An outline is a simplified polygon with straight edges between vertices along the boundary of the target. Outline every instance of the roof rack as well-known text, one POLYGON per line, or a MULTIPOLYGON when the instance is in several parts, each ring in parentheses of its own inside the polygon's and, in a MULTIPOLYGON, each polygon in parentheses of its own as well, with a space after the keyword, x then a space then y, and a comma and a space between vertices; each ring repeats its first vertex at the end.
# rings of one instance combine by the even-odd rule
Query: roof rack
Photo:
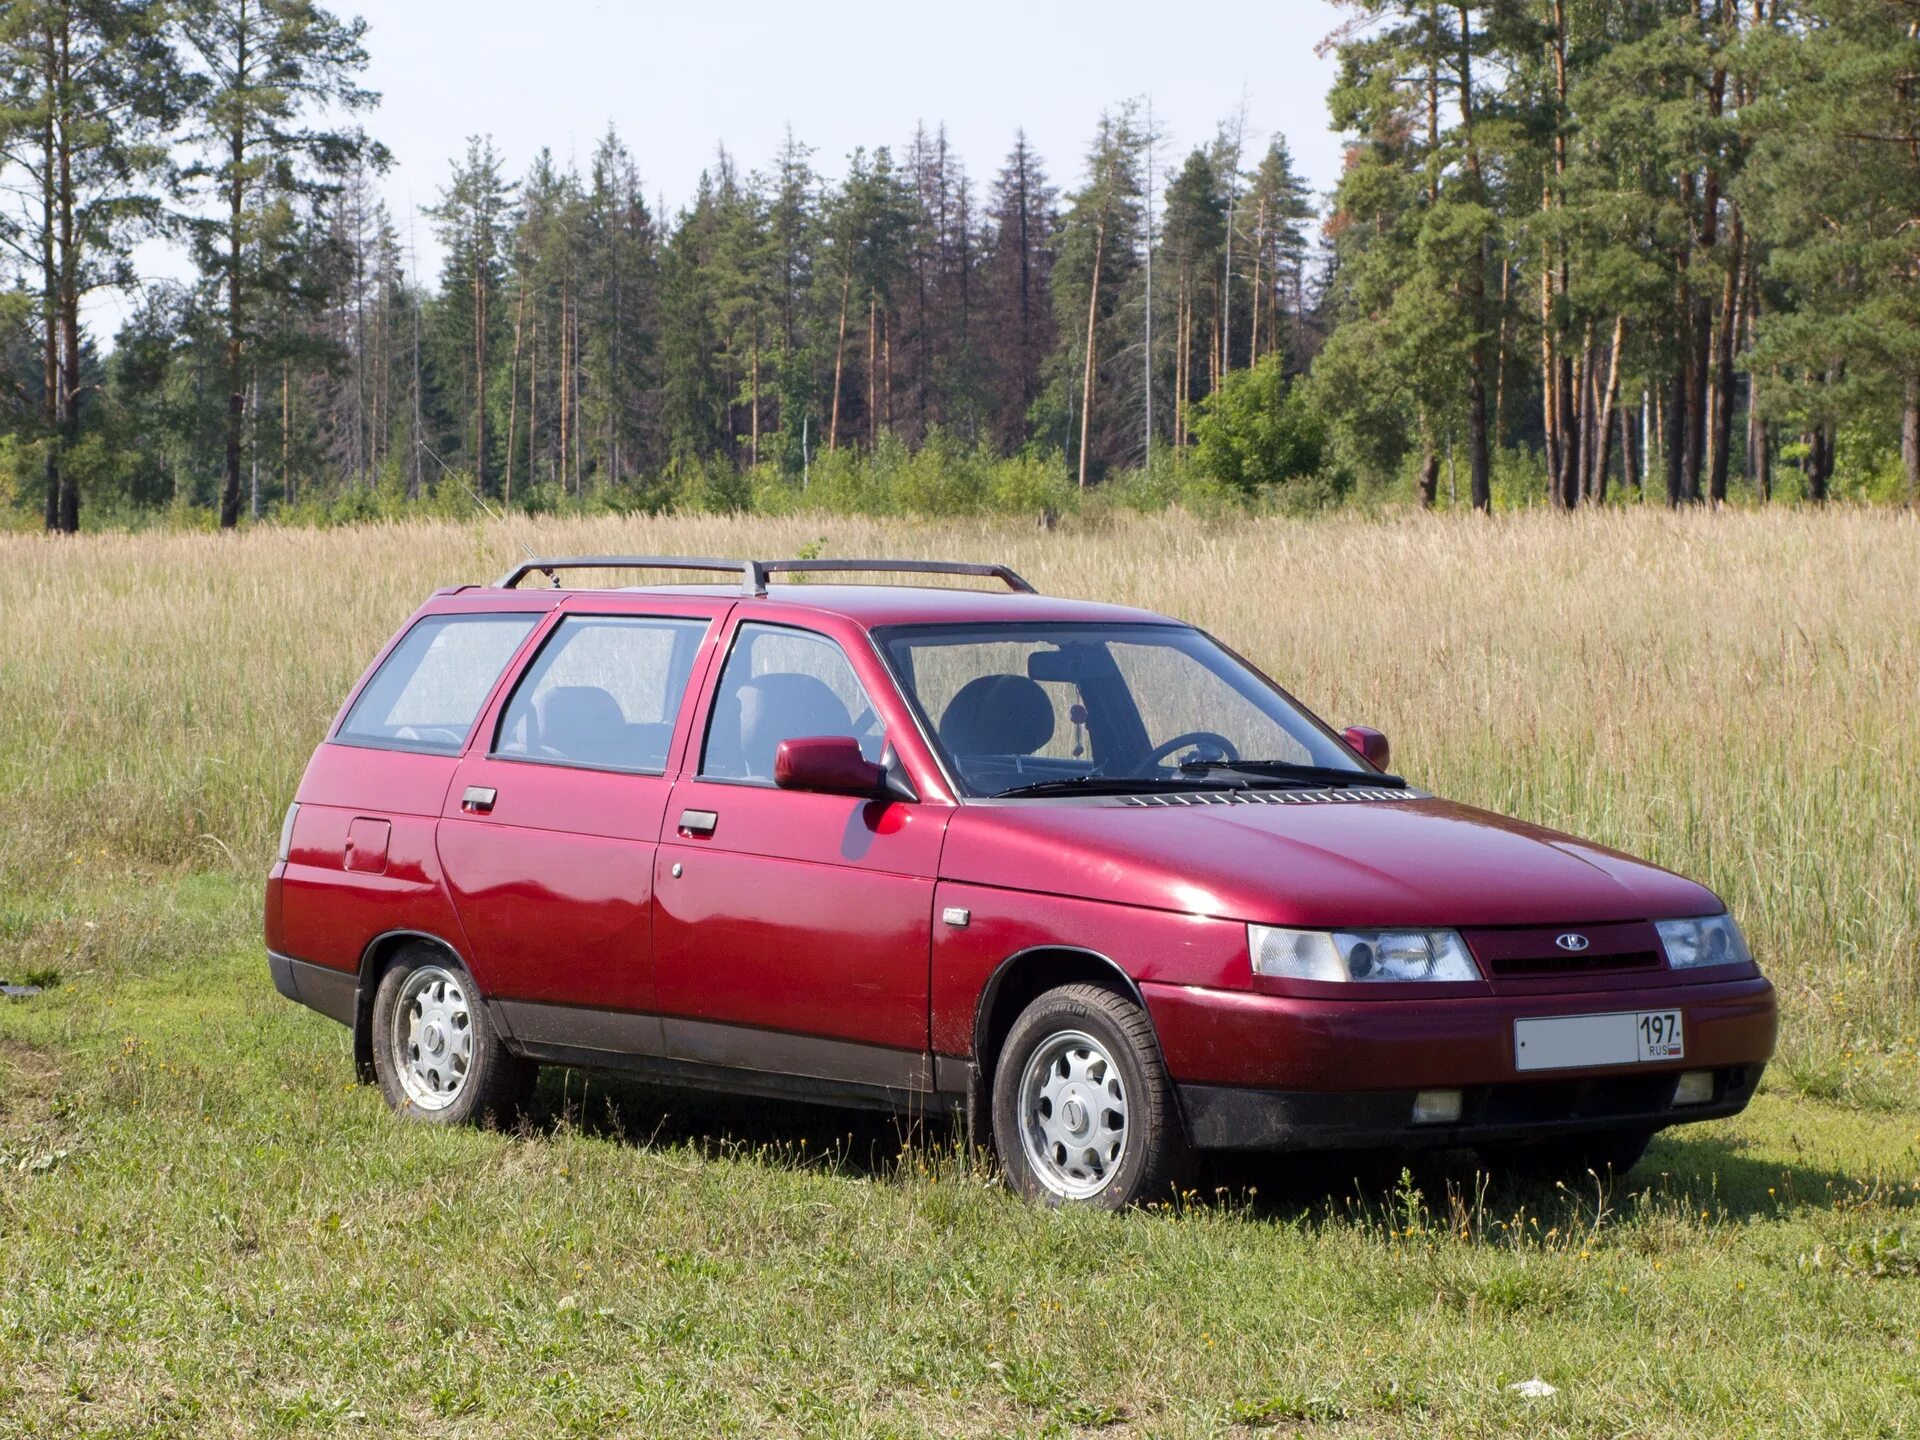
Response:
POLYGON ((723 573, 740 576, 743 595, 765 596, 769 575, 799 573, 876 573, 954 575, 998 579, 1015 592, 1035 594, 1034 586, 1005 565, 946 561, 812 558, 759 560, 650 556, 576 556, 529 559, 500 577, 496 588, 512 589, 530 574, 545 574, 556 589, 560 584, 556 571, 567 569, 657 569, 723 573))

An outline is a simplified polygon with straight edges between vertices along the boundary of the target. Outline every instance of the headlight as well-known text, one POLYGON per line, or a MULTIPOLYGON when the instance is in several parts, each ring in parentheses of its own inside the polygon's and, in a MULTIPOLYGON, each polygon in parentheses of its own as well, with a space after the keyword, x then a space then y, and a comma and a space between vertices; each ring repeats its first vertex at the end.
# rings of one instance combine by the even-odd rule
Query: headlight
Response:
POLYGON ((289 859, 292 836, 300 807, 297 802, 289 805, 284 818, 279 840, 278 859, 283 863, 289 859))
POLYGON ((1753 964, 1751 954, 1740 930, 1729 913, 1709 917, 1656 922, 1656 926, 1671 967, 1677 969, 1726 964, 1753 964))
POLYGON ((1249 925, 1248 934, 1252 968, 1256 974, 1278 978, 1339 982, 1476 981, 1481 977, 1459 933, 1451 930, 1367 930, 1335 932, 1287 929, 1249 925))

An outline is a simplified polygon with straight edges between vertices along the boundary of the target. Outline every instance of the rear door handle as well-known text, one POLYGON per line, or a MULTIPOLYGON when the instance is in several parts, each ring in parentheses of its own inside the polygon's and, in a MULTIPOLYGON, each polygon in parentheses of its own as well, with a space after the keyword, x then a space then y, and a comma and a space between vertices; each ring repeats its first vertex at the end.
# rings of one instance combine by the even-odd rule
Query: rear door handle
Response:
POLYGON ((681 832, 692 835, 712 835, 717 825, 717 813, 709 810, 686 809, 679 815, 678 826, 681 832))
POLYGON ((498 794, 495 788, 475 785, 465 788, 461 804, 462 810, 471 813, 489 814, 494 808, 498 794))

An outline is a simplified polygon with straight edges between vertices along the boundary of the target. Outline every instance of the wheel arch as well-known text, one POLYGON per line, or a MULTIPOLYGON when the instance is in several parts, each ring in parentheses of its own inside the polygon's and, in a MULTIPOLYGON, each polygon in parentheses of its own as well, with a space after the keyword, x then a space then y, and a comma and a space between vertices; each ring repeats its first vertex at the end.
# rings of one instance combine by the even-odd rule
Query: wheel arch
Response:
POLYGON ((381 974, 396 956, 412 946, 421 945, 440 950, 471 974, 464 957, 454 945, 441 936, 421 930, 396 929, 376 935, 363 950, 358 973, 353 1031, 353 1046, 356 1074, 363 1083, 376 1083, 373 1055, 372 1022, 373 1005, 381 974))
POLYGON ((1067 984, 1084 983, 1107 989, 1140 1007, 1158 1044, 1157 1030, 1137 982, 1112 958, 1088 947, 1048 943, 1017 950, 999 963, 983 988, 976 1012, 973 1036, 973 1058, 984 1086, 989 1088, 1000 1048, 1018 1015, 1041 993, 1067 984))

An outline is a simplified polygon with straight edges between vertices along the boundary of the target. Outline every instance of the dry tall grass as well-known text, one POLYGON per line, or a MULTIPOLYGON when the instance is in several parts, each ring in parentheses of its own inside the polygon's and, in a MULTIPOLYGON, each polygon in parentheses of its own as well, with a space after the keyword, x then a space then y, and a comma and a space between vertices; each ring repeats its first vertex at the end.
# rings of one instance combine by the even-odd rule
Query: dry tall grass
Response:
POLYGON ((812 541, 826 553, 1004 559, 1048 591, 1136 603, 1190 618, 1244 651, 1333 721, 1377 723, 1393 737, 1397 765, 1432 790, 1598 838, 1701 877, 1729 898, 1787 997, 1790 1043, 1802 1066, 1920 1030, 1920 523, 1911 515, 1837 510, 1831 513, 1685 514, 1216 523, 1163 516, 1048 533, 1009 524, 694 518, 412 525, 324 532, 262 530, 236 538, 181 534, 0 539, 0 889, 47 889, 96 856, 135 866, 262 867, 302 765, 353 676, 430 588, 493 577, 527 544, 542 552, 789 553, 812 541))

